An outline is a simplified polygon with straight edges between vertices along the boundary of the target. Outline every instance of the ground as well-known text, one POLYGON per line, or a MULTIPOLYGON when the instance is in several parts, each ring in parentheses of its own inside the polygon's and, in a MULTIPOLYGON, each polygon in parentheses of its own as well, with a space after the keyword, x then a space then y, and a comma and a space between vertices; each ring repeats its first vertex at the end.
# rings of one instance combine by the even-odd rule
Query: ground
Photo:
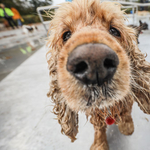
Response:
POLYGON ((1 31, 0 34, 0 81, 17 67, 34 53, 38 49, 43 45, 45 44, 44 40, 45 41, 47 34, 42 24, 39 24, 41 23, 35 25, 38 27, 38 31, 32 32, 34 33, 25 34, 21 28, 20 29, 10 30, 1 31))
MULTIPOLYGON (((77 141, 71 143, 70 139, 64 135, 60 134, 60 126, 57 122, 53 113, 51 113, 53 107, 50 99, 45 95, 48 91, 49 87, 49 78, 47 65, 45 57, 46 51, 46 47, 44 46, 36 52, 29 58, 6 77, 0 82, 0 150, 88 150, 93 142, 94 138, 94 131, 92 125, 86 119, 85 115, 80 113, 79 122, 79 132, 77 136, 77 141)), ((135 130, 132 136, 125 136, 120 133, 118 129, 115 125, 109 126, 107 132, 107 137, 110 149, 111 150, 142 150, 148 150, 150 146, 150 141, 149 143, 150 135, 150 116, 144 114, 135 103, 134 105, 132 114, 135 126, 135 130)), ((148 31, 140 35, 140 42, 139 46, 142 51, 148 54, 147 60, 150 62, 150 44, 148 40, 150 37, 150 32, 148 31)))

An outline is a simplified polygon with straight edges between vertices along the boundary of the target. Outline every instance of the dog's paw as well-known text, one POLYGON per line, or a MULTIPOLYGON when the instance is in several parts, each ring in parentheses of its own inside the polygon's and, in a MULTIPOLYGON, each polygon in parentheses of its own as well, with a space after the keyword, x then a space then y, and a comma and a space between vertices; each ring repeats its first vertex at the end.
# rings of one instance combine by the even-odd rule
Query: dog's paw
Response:
POLYGON ((119 129, 122 134, 127 135, 131 135, 134 131, 134 126, 133 121, 131 117, 132 116, 127 116, 129 117, 126 117, 124 121, 119 123, 118 126, 119 129))
POLYGON ((92 150, 109 150, 109 147, 107 142, 103 142, 103 143, 99 145, 100 144, 92 144, 91 148, 89 149, 92 150))

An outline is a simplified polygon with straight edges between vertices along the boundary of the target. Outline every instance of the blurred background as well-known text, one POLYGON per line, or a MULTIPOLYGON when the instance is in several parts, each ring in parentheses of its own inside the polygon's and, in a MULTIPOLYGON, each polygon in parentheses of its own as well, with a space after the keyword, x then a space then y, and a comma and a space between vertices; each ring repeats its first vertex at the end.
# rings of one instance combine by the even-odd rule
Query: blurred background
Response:
MULTIPOLYGON (((58 4, 65 2, 64 0, 0 0, 0 150, 78 150, 84 150, 89 149, 93 141, 94 135, 93 127, 86 119, 84 114, 80 113, 79 122, 79 132, 77 136, 77 141, 71 144, 70 139, 60 133, 61 128, 52 112, 53 105, 50 99, 46 95, 49 89, 49 76, 46 58, 47 49, 46 44, 48 34, 48 27, 51 20, 48 14, 55 12, 59 6, 58 4)), ((120 134, 117 127, 113 125, 108 127, 107 134, 110 150, 142 150, 140 149, 150 150, 150 116, 146 115, 140 110, 136 104, 134 104, 132 115, 135 125, 135 133, 131 136, 125 136, 120 134)), ((139 37, 139 47, 141 51, 148 54, 147 59, 150 63, 150 0, 123 0, 121 1, 116 1, 121 3, 127 14, 127 19, 126 24, 136 28, 137 27, 142 26, 139 37)), ((71 2, 73 0, 65 0, 71 2)))

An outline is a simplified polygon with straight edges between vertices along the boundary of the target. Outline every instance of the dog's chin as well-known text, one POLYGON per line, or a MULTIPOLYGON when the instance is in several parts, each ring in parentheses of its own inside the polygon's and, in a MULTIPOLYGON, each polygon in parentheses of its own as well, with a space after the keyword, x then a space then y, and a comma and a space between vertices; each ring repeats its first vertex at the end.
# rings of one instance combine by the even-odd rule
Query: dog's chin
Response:
POLYGON ((71 110, 78 112, 79 111, 86 112, 91 110, 92 109, 97 108, 102 109, 106 107, 108 108, 109 107, 113 106, 117 102, 126 100, 127 95, 129 95, 130 91, 130 83, 129 81, 123 82, 125 84, 121 84, 121 81, 124 81, 125 79, 120 80, 116 80, 116 78, 118 79, 118 77, 115 77, 110 81, 109 82, 105 82, 102 86, 94 85, 86 85, 72 77, 73 78, 67 78, 65 81, 64 78, 66 76, 60 76, 62 74, 59 74, 59 84, 62 93, 62 97, 64 97, 64 100, 71 110), (71 85, 70 87, 70 83, 72 83, 71 85))
MULTIPOLYGON (((126 96, 125 95, 123 96, 118 94, 114 94, 112 97, 106 96, 108 97, 103 96, 103 95, 99 97, 97 97, 94 99, 93 99, 91 94, 90 99, 88 99, 90 98, 85 96, 84 95, 83 100, 86 106, 85 109, 86 107, 85 111, 86 110, 93 108, 97 108, 101 109, 108 108, 114 105, 118 102, 120 101, 124 101, 126 96)), ((116 93, 120 93, 118 92, 116 91, 116 93)))
POLYGON ((82 99, 83 102, 84 100, 84 105, 86 105, 85 108, 93 108, 96 107, 94 108, 104 109, 102 108, 113 106, 116 102, 123 101, 125 98, 127 94, 128 96, 129 90, 123 91, 124 90, 119 90, 117 89, 117 85, 112 85, 112 83, 109 84, 105 84, 101 86, 96 85, 92 86, 92 85, 84 87, 84 92, 85 90, 84 94, 81 99, 82 99))
POLYGON ((61 90, 62 96, 65 102, 69 107, 72 110, 76 112, 83 111, 81 112, 86 112, 89 110, 96 108, 102 109, 105 107, 113 106, 116 102, 123 101, 124 101, 126 97, 130 92, 130 80, 127 80, 131 77, 127 77, 130 75, 130 72, 124 71, 124 69, 123 68, 120 72, 119 68, 116 72, 116 73, 112 79, 106 82, 106 81, 100 86, 97 84, 92 85, 86 84, 78 80, 67 72, 61 67, 59 67, 58 71, 58 84, 61 90), (124 74, 121 72, 127 72, 126 74, 124 73, 124 74))

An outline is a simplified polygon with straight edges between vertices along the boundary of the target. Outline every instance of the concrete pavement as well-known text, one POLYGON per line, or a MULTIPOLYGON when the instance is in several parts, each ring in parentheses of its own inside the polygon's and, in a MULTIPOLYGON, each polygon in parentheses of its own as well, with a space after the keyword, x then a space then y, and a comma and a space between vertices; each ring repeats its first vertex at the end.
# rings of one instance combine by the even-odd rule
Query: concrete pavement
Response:
MULTIPOLYGON (((79 116, 79 132, 77 136, 77 140, 73 143, 71 143, 69 138, 61 134, 60 130, 60 126, 54 118, 56 117, 51 112, 53 107, 50 99, 46 95, 49 88, 49 78, 46 60, 45 57, 46 52, 46 48, 44 46, 39 50, 16 69, 10 74, 0 82, 0 150, 88 150, 93 142, 94 133, 92 125, 86 119, 85 115, 80 113, 79 116)), ((130 136, 125 136, 120 133, 115 125, 109 126, 107 132, 107 136, 110 148, 110 150, 149 150, 150 146, 150 116, 144 114, 135 103, 132 113, 135 126, 135 132, 130 136)), ((147 61, 150 61, 150 41, 149 43, 150 35, 148 31, 140 36, 140 44, 139 46, 141 50, 148 53, 147 61)))

